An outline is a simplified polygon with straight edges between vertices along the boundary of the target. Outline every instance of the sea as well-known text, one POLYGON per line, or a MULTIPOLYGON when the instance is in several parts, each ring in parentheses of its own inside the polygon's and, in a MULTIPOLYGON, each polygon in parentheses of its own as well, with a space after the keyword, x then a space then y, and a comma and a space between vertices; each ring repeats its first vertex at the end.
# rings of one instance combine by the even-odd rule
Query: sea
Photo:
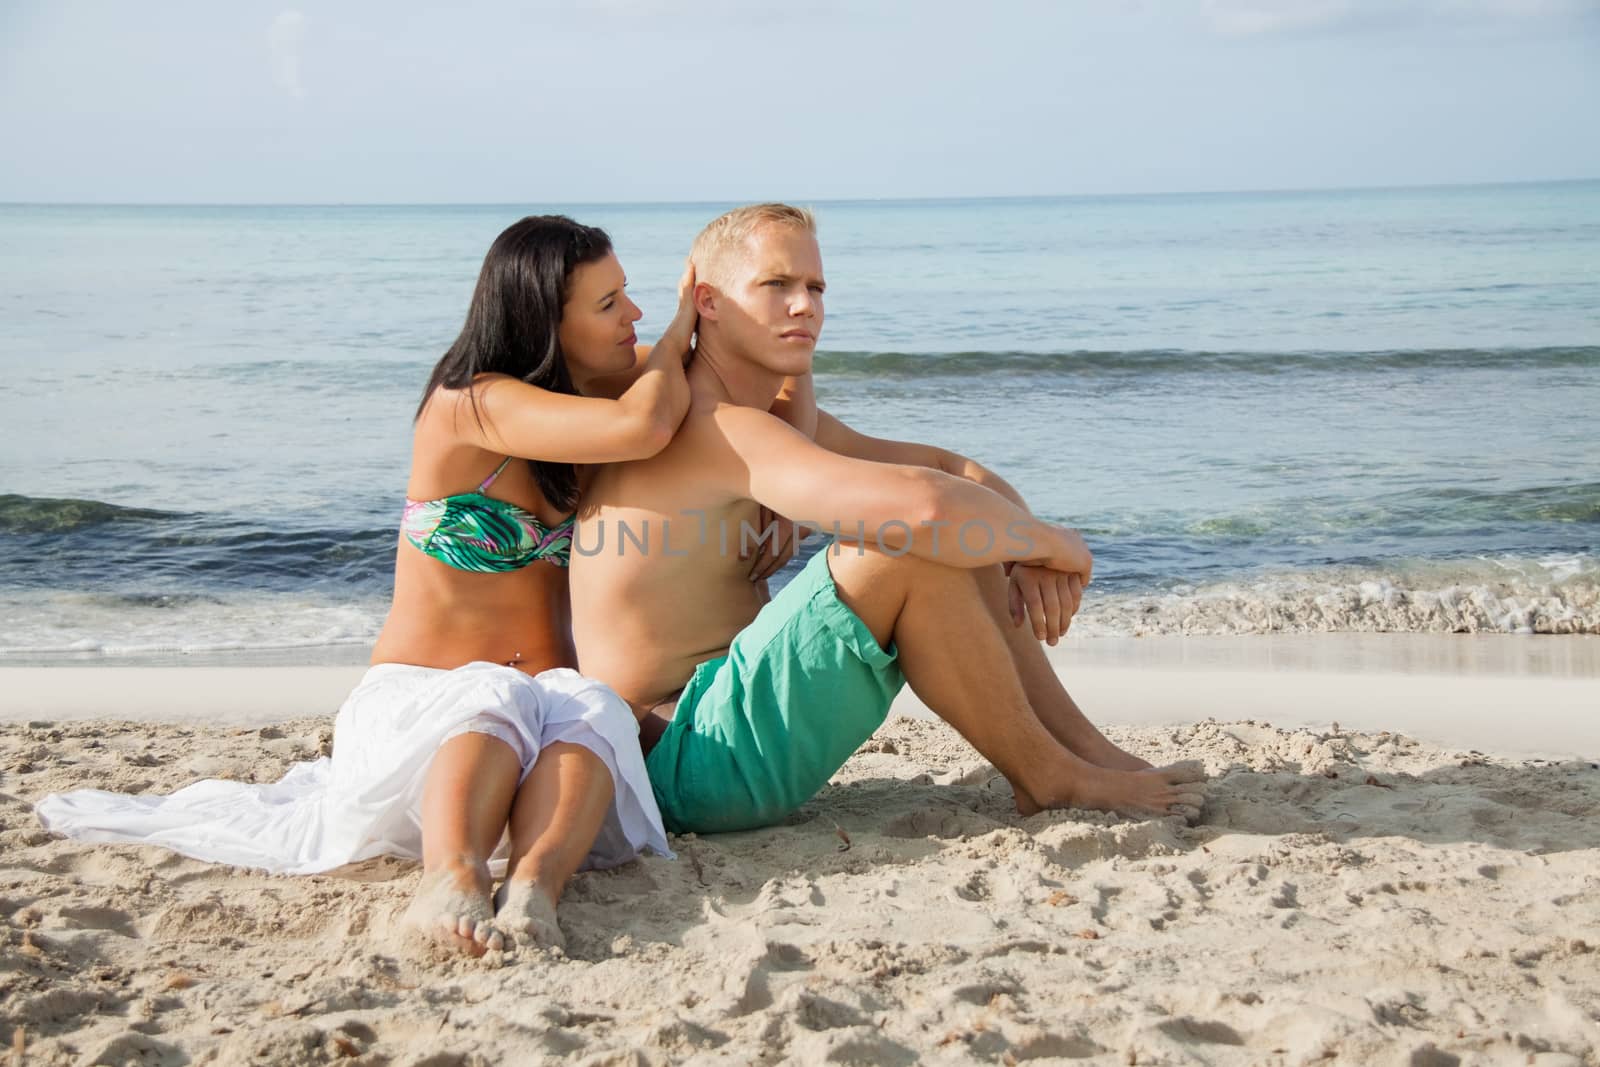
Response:
MULTIPOLYGON (((1082 529, 1097 569, 1072 637, 1330 632, 1600 634, 1600 181, 1492 186, 1184 195, 815 203, 829 289, 816 370, 821 406, 868 434, 939 444, 978 459, 1016 484, 1038 515, 1082 529)), ((482 256, 498 231, 525 214, 561 211, 612 234, 650 341, 671 315, 676 280, 693 234, 726 203, 419 206, 0 206, 0 663, 108 662, 217 653, 361 656, 387 613, 414 411, 429 370, 459 331, 482 256)))

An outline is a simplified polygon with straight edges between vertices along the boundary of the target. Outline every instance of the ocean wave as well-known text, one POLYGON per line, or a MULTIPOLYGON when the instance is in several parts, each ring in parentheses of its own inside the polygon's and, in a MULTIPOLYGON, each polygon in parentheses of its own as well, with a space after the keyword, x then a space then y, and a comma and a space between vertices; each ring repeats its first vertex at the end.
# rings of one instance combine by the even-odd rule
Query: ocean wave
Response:
MULTIPOLYGON (((1315 633, 1600 634, 1600 558, 1584 555, 1521 559, 1419 561, 1378 568, 1336 568, 1317 573, 1290 572, 1143 592, 1104 592, 1092 586, 1072 629, 1076 637, 1295 634, 1315 633)), ((249 593, 190 596, 8 590, 0 594, 0 662, 58 656, 115 659, 211 652, 261 653, 371 645, 388 611, 388 597, 333 598, 310 593, 249 593)))
POLYGON ((64 500, 0 496, 0 536, 5 536, 6 550, 0 557, 0 586, 33 589, 81 588, 85 575, 97 575, 106 589, 165 599, 218 590, 287 592, 315 588, 352 593, 387 592, 392 575, 397 532, 389 523, 351 528, 312 525, 290 519, 214 514, 190 514, 123 507, 93 500, 64 500))
POLYGON ((1600 368, 1600 345, 1527 348, 1389 350, 1358 352, 1232 352, 1171 350, 1030 352, 1016 351, 969 351, 938 353, 850 351, 818 351, 814 364, 816 374, 843 377, 900 377, 1055 374, 1091 377, 1109 377, 1183 373, 1272 375, 1309 372, 1343 374, 1393 370, 1441 370, 1511 368, 1600 368))
POLYGON ((1454 518, 1479 517, 1534 522, 1583 523, 1600 523, 1600 483, 1579 483, 1559 486, 1532 487, 1502 492, 1457 489, 1437 489, 1419 495, 1445 504, 1449 515, 1454 518))
POLYGON ((1453 535, 1461 531, 1496 530, 1495 537, 1513 537, 1513 543, 1521 542, 1536 524, 1579 525, 1600 523, 1600 481, 1559 485, 1525 486, 1511 489, 1419 488, 1355 499, 1335 496, 1292 497, 1259 505, 1246 512, 1200 516, 1153 511, 1128 513, 1108 522, 1087 518, 1081 527, 1085 535, 1110 541, 1176 537, 1207 545, 1244 544, 1261 545, 1264 541, 1315 544, 1334 536, 1381 534, 1398 538, 1453 535))
POLYGON ((1452 564, 1424 563, 1392 571, 1285 574, 1149 593, 1114 594, 1098 601, 1090 596, 1074 625, 1074 632, 1087 636, 1222 635, 1339 632, 1404 633, 1600 634, 1600 566, 1593 557, 1560 557, 1541 560, 1482 560, 1452 564))
POLYGON ((184 596, 67 592, 34 595, 12 591, 0 596, 0 660, 68 654, 95 659, 180 653, 268 651, 370 645, 380 629, 388 607, 387 599, 336 600, 309 595, 256 594, 184 596))
MULTIPOLYGON (((1022 350, 905 351, 893 350, 819 350, 814 357, 814 372, 824 376, 892 378, 896 377, 1063 374, 1086 377, 1123 377, 1162 374, 1231 374, 1269 376, 1295 373, 1354 374, 1401 370, 1431 370, 1600 368, 1600 345, 1337 351, 1224 351, 1179 349, 1026 351, 1022 350)), ((174 379, 223 382, 233 385, 272 385, 304 391, 356 387, 415 390, 420 394, 433 360, 411 353, 381 357, 353 354, 302 358, 240 359, 204 363, 171 371, 174 379)))
POLYGON ((43 498, 14 494, 0 494, 0 533, 13 534, 58 533, 114 523, 157 523, 187 518, 180 513, 127 507, 91 500, 71 498, 43 498))

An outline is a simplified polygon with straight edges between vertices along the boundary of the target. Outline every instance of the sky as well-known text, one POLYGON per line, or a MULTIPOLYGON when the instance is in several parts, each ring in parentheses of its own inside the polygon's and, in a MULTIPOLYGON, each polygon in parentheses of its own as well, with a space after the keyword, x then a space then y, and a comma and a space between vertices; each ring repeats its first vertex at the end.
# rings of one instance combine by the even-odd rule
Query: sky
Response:
POLYGON ((1472 183, 1600 178, 1600 0, 810 0, 802 5, 725 0, 464 0, 447 6, 375 1, 0 0, 0 201, 153 203, 560 203, 1066 195, 1472 183))

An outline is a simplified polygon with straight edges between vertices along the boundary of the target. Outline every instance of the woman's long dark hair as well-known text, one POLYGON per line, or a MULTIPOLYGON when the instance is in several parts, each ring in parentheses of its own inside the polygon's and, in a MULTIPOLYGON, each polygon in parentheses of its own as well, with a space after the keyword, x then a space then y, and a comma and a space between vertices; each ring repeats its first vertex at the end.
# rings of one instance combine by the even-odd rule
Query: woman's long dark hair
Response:
MULTIPOLYGON (((479 374, 503 373, 552 392, 576 394, 558 337, 570 277, 578 266, 603 259, 613 248, 605 231, 578 223, 562 215, 525 217, 499 234, 485 257, 461 334, 434 368, 418 407, 418 418, 436 388, 467 389, 476 415, 480 417, 474 387, 479 374)), ((528 460, 538 487, 548 502, 557 509, 570 510, 578 500, 576 473, 572 464, 528 460)))

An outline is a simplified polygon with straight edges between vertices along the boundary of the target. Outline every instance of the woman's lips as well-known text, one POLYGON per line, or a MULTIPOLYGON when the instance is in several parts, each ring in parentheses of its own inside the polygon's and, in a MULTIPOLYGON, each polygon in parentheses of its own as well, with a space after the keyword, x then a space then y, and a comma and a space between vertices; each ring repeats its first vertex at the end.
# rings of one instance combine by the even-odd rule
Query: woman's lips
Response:
POLYGON ((619 342, 619 346, 632 346, 637 344, 637 333, 630 333, 627 338, 619 342))

